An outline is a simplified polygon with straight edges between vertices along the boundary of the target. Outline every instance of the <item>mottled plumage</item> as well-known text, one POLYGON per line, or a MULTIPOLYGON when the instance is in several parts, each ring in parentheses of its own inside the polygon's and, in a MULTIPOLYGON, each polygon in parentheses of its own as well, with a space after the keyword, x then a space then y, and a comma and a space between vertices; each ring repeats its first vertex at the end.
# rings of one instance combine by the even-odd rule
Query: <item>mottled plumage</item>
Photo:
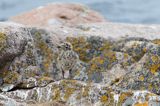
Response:
POLYGON ((58 47, 60 52, 57 59, 57 63, 59 68, 62 72, 63 79, 64 77, 65 79, 65 74, 68 72, 69 75, 67 75, 67 78, 70 77, 72 69, 79 59, 78 54, 77 56, 77 52, 76 54, 72 49, 72 48, 71 44, 65 42, 65 43, 60 44, 58 47))

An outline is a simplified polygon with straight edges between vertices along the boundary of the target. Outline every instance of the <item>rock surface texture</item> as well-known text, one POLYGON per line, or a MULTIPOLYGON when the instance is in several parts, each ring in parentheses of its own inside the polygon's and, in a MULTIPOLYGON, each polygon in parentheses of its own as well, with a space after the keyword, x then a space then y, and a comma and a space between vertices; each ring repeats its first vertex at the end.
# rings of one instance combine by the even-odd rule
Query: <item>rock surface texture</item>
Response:
MULTIPOLYGON (((120 26, 129 33, 134 28, 139 37, 134 37, 134 35, 122 36, 117 36, 117 40, 113 38, 116 36, 110 37, 108 33, 102 32, 105 26, 116 26, 116 24, 107 23, 105 24, 97 24, 98 28, 92 25, 81 25, 74 28, 67 28, 56 27, 55 30, 43 29, 21 26, 23 25, 15 25, 7 22, 5 23, 0 23, 0 39, 1 47, 0 51, 1 61, 0 74, 1 84, 0 103, 3 105, 35 105, 50 102, 57 102, 63 105, 76 106, 88 106, 92 105, 99 106, 115 106, 113 105, 124 106, 128 105, 139 106, 143 105, 146 106, 160 106, 160 43, 159 36, 152 38, 145 36, 147 34, 139 34, 146 29, 148 30, 153 26, 136 26, 127 25, 131 28, 129 30, 126 24, 120 26), (72 69, 70 73, 72 77, 68 79, 63 79, 62 74, 62 70, 57 67, 57 58, 59 55, 58 45, 63 42, 68 42, 73 46, 72 50, 78 54, 79 59, 75 66, 72 69), (96 32, 94 36, 93 32, 93 27, 96 32), (136 29, 144 29, 139 31, 136 30, 136 29)), ((155 29, 156 31, 152 33, 153 35, 159 32, 155 29)), ((154 26, 158 29, 159 29, 159 26, 154 26)), ((145 32, 149 34, 151 32, 145 32)))
MULTIPOLYGON (((9 106, 60 106, 160 106, 160 30, 160 26, 156 25, 151 26, 147 25, 115 24, 117 23, 100 23, 88 24, 78 25, 79 23, 72 23, 72 21, 68 21, 66 25, 62 27, 56 24, 52 26, 48 26, 42 18, 42 23, 30 24, 32 21, 27 24, 40 27, 30 27, 8 22, 0 23, 0 105, 9 106), (57 62, 59 56, 63 56, 63 54, 59 48, 60 44, 68 42, 72 47, 66 46, 63 60, 68 62, 57 62), (78 58, 72 67, 70 67, 71 52, 74 52, 78 58), (62 71, 69 72, 69 78, 63 78, 62 71), (70 69, 68 70, 61 70, 63 69, 70 69), (64 66, 66 68, 60 68, 64 66), (43 28, 38 28, 44 26, 43 28)), ((20 18, 18 19, 21 24, 25 24, 24 19, 25 21, 25 16, 22 22, 20 18)), ((77 20, 82 17, 78 15, 77 20)), ((66 5, 68 8, 73 6, 66 5)), ((81 9, 75 10, 77 11, 81 11, 81 9)))

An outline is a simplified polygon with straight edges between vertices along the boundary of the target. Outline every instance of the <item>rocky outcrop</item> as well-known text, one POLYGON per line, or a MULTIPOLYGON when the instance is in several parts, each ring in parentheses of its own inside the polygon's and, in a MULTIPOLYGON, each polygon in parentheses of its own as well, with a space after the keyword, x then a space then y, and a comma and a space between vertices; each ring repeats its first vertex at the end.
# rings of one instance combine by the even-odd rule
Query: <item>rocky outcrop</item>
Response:
POLYGON ((75 27, 74 26, 81 23, 89 23, 104 22, 106 21, 103 16, 102 16, 98 13, 90 9, 86 6, 78 4, 70 4, 66 3, 62 4, 58 3, 57 4, 53 3, 55 4, 50 4, 43 7, 43 6, 40 7, 31 11, 11 18, 10 20, 15 21, 13 22, 21 23, 26 25, 46 27, 58 25, 62 26, 66 25, 65 26, 75 27))
MULTIPOLYGON (((160 30, 160 25, 143 25, 121 24, 113 23, 109 22, 105 23, 95 23, 98 22, 106 22, 102 16, 82 5, 74 4, 51 4, 44 7, 40 7, 30 12, 11 18, 12 21, 20 23, 25 25, 6 22, 0 24, 0 105, 13 106, 35 106, 39 105, 52 106, 66 105, 71 106, 145 106, 160 106, 160 30), (72 49, 70 51, 75 53, 78 58, 74 66, 69 68, 69 78, 64 79, 62 73, 61 64, 57 61, 59 56, 63 56, 64 52, 60 51, 59 45, 65 42, 72 45, 72 49)), ((68 69, 70 56, 68 53, 63 59, 68 59, 65 65, 68 69)))
POLYGON ((110 106, 118 105, 119 106, 132 105, 136 106, 143 105, 145 106, 152 105, 158 106, 160 98, 156 95, 152 93, 145 91, 121 91, 121 93, 117 94, 110 88, 108 88, 102 85, 90 83, 80 82, 82 81, 70 80, 62 80, 49 84, 48 86, 41 88, 34 88, 30 90, 20 90, 9 92, 5 92, 0 94, 0 97, 2 101, 1 103, 4 104, 11 104, 15 105, 19 103, 34 104, 38 102, 43 103, 43 102, 58 101, 62 104, 66 104, 72 106, 93 106, 91 105, 101 106, 105 105, 110 106))
POLYGON ((34 28, 5 22, 7 23, 0 23, 0 53, 1 58, 0 77, 0 87, 1 91, 0 96, 0 104, 5 105, 34 105, 48 102, 52 104, 57 102, 63 105, 78 106, 88 106, 92 105, 101 106, 112 106, 116 105, 120 106, 131 105, 137 106, 142 105, 149 105, 160 106, 160 88, 159 90, 160 82, 160 48, 159 26, 154 26, 154 30, 151 30, 153 26, 134 25, 118 24, 119 25, 110 23, 102 24, 79 25, 72 28, 54 26, 54 30, 50 29, 51 28, 45 29, 34 28), (62 70, 57 67, 57 58, 59 55, 58 45, 62 42, 68 42, 73 46, 73 50, 79 56, 79 60, 72 69, 70 79, 62 79, 62 70), (119 36, 117 32, 121 29, 123 29, 119 36), (111 27, 116 29, 108 31, 111 27), (134 37, 135 34, 140 36, 138 37, 134 37), (158 35, 153 37, 152 35, 158 35))

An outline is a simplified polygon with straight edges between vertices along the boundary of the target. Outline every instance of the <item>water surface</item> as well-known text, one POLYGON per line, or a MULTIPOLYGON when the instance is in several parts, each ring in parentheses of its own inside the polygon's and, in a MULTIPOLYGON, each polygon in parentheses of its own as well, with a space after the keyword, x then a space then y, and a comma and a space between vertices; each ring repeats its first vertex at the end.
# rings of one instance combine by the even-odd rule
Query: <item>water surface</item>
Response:
POLYGON ((130 23, 134 23, 153 24, 160 24, 160 0, 0 0, 0 20, 5 20, 12 16, 25 12, 42 5, 54 2, 69 2, 80 3, 88 5, 91 8, 95 10, 100 12, 101 14, 105 16, 106 19, 116 22, 130 23))

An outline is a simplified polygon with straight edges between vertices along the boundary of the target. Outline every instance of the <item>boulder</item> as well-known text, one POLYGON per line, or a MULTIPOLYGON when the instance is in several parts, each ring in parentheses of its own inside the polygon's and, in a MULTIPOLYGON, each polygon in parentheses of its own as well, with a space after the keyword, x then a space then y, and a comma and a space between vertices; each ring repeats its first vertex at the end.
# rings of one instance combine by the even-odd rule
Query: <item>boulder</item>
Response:
POLYGON ((10 18, 11 22, 12 21, 26 25, 35 26, 45 27, 58 25, 62 26, 66 25, 65 26, 75 27, 74 26, 81 23, 89 23, 104 22, 106 21, 103 16, 102 16, 98 13, 95 11, 90 9, 86 6, 79 4, 62 3, 64 4, 57 3, 54 3, 44 6, 39 7, 36 9, 32 9, 34 10, 15 16, 10 18))
POLYGON ((160 42, 159 30, 160 26, 133 25, 127 24, 103 23, 78 25, 72 28, 67 26, 61 27, 58 26, 48 27, 44 29, 32 27, 27 27, 22 25, 5 22, 0 24, 0 54, 1 58, 0 77, 0 100, 1 98, 0 104, 5 105, 29 105, 46 104, 46 102, 57 103, 57 102, 63 105, 75 106, 89 106, 94 105, 98 106, 109 105, 109 106, 116 105, 120 106, 131 105, 139 106, 140 105, 153 105, 158 106, 160 103, 160 91, 159 87, 160 81, 160 42), (62 75, 62 71, 57 64, 57 59, 61 51, 57 47, 64 42, 68 42, 73 46, 72 50, 78 55, 79 59, 71 71, 71 77, 67 79, 63 79, 62 75), (115 30, 108 30, 113 29, 115 30))

